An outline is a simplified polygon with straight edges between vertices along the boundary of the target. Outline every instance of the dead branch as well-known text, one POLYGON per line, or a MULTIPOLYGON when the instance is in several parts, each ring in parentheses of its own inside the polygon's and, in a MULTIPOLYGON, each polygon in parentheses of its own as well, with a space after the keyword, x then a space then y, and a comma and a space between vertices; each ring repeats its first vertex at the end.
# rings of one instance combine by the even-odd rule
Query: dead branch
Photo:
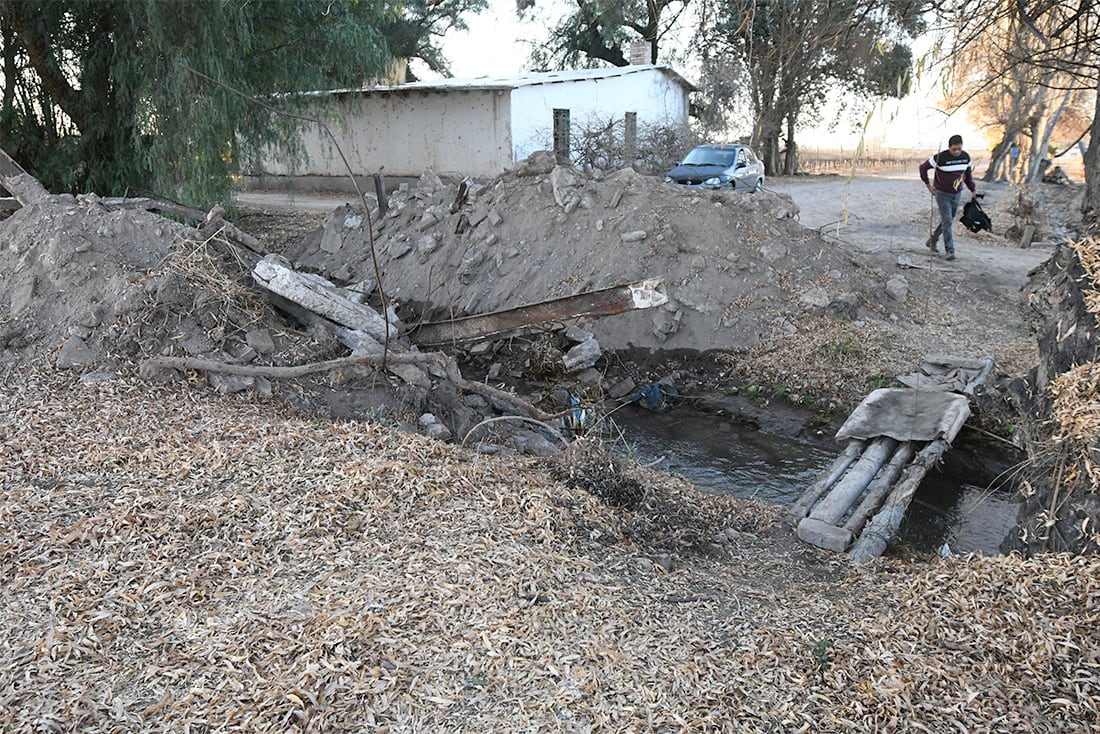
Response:
POLYGON ((145 360, 144 364, 156 368, 213 372, 250 377, 263 377, 273 379, 292 379, 312 374, 357 366, 379 368, 394 364, 435 364, 444 369, 448 380, 461 390, 500 402, 521 413, 540 421, 551 420, 554 416, 546 413, 514 394, 483 383, 467 381, 461 374, 456 359, 440 352, 417 353, 413 352, 391 353, 387 355, 355 355, 318 362, 286 367, 233 364, 207 359, 179 357, 156 357, 145 360))

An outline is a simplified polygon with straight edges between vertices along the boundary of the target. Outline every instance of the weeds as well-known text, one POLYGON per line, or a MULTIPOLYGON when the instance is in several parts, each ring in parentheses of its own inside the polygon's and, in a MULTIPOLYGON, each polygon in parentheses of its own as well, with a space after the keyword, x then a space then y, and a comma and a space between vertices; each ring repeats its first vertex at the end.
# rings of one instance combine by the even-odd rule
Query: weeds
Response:
POLYGON ((834 641, 827 636, 816 641, 810 650, 811 661, 818 674, 823 677, 830 667, 831 661, 831 651, 834 645, 834 641))

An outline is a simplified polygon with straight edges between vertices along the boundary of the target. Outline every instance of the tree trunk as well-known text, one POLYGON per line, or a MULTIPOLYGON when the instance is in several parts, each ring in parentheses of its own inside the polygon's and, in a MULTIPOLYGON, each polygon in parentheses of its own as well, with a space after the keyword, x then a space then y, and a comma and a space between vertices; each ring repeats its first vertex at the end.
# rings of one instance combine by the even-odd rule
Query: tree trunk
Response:
POLYGON ((1075 89, 1071 88, 1065 91, 1058 105, 1054 110, 1040 118, 1033 127, 1033 137, 1031 155, 1026 183, 1037 183, 1041 178, 1045 169, 1042 163, 1048 153, 1050 141, 1054 129, 1075 89))
POLYGON ((6 140, 10 138, 14 124, 14 110, 16 83, 17 75, 16 60, 17 50, 15 33, 10 23, 4 23, 3 32, 3 73, 5 81, 3 92, 2 108, 0 108, 0 132, 6 140))
POLYGON ((1004 180, 1007 176, 1003 173, 1009 154, 1014 137, 1009 135, 1007 131, 1002 138, 993 148, 991 152, 991 159, 986 172, 982 178, 983 182, 992 182, 1000 180, 1004 180))
POLYGON ((779 141, 782 130, 782 120, 778 117, 773 107, 760 113, 757 127, 758 131, 755 144, 756 152, 764 163, 766 175, 778 175, 781 169, 779 141))
POLYGON ((1086 191, 1082 205, 1082 212, 1086 221, 1095 224, 1100 224, 1100 81, 1098 81, 1096 104, 1090 134, 1090 142, 1084 157, 1086 191))
POLYGON ((793 112, 787 115, 787 126, 786 151, 784 159, 784 174, 790 176, 796 175, 798 169, 798 158, 797 145, 795 140, 796 116, 793 112))

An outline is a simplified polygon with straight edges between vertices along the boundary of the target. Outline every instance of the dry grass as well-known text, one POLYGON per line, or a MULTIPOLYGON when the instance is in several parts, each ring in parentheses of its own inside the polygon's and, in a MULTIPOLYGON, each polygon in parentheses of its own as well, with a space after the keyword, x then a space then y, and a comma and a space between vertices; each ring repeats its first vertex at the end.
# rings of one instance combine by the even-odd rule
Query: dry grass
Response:
POLYGON ((891 559, 864 573, 766 528, 777 515, 758 504, 698 496, 680 480, 639 473, 652 502, 635 509, 611 507, 588 492, 551 479, 537 462, 505 462, 365 422, 329 423, 297 417, 280 406, 125 379, 91 385, 50 373, 32 373, 0 392, 0 565, 0 731, 58 731, 854 731, 1086 731, 1098 726, 1100 559, 1058 557, 951 560, 927 568, 891 559), (717 517, 740 531, 704 554, 695 539, 630 532, 655 526, 661 506, 677 509, 676 528, 712 529, 717 517))
POLYGON ((1091 287, 1084 289, 1084 299, 1086 309, 1095 316, 1100 324, 1100 238, 1090 237, 1071 244, 1088 278, 1091 282, 1091 287))

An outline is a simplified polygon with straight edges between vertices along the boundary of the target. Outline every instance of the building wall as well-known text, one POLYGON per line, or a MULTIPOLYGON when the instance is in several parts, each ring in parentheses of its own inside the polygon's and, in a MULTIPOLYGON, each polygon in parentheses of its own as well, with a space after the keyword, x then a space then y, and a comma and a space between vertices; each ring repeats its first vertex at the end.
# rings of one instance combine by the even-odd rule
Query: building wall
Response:
MULTIPOLYGON (((497 90, 451 91, 410 91, 367 94, 349 93, 330 96, 330 107, 321 110, 356 174, 369 175, 384 166, 387 177, 418 176, 427 168, 443 176, 464 176, 489 177, 499 174, 513 163, 509 122, 510 92, 497 90)), ((278 149, 264 156, 260 172, 271 176, 298 176, 345 177, 347 173, 338 154, 322 131, 311 125, 301 136, 308 159, 295 165, 278 149)))
POLYGON ((639 126, 651 124, 686 124, 688 117, 688 91, 660 70, 648 70, 605 79, 536 85, 516 88, 511 93, 512 153, 515 161, 520 161, 536 150, 552 148, 553 109, 569 109, 571 126, 583 125, 588 121, 604 121, 610 119, 622 119, 627 111, 637 112, 639 126))

